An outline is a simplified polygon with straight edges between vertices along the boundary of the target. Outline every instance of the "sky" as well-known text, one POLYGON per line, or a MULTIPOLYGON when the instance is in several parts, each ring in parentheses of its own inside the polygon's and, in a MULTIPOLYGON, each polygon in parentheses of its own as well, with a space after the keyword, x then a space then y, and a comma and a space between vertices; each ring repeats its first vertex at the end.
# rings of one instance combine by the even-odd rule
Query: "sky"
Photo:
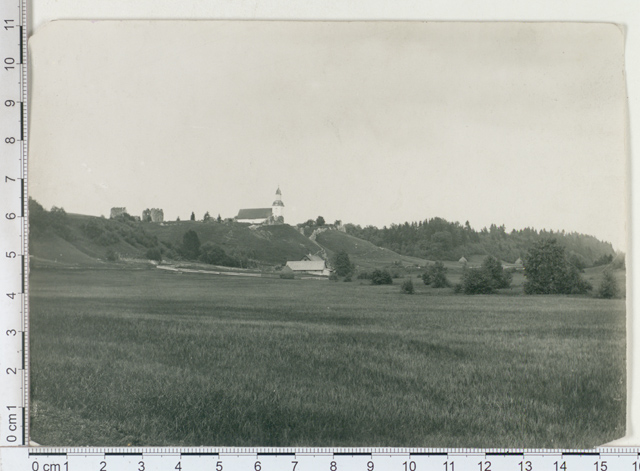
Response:
POLYGON ((379 226, 441 217, 480 229, 493 223, 512 229, 530 227, 586 233, 613 243, 616 249, 626 250, 627 129, 623 34, 615 25, 578 23, 282 22, 172 22, 76 21, 49 23, 31 38, 29 192, 46 207, 61 206, 68 212, 108 216, 111 206, 125 206, 130 214, 140 215, 144 208, 162 207, 166 219, 187 219, 193 210, 200 220, 205 212, 232 218, 240 208, 270 207, 279 185, 285 206, 284 221, 293 224, 321 215, 327 220, 379 226))

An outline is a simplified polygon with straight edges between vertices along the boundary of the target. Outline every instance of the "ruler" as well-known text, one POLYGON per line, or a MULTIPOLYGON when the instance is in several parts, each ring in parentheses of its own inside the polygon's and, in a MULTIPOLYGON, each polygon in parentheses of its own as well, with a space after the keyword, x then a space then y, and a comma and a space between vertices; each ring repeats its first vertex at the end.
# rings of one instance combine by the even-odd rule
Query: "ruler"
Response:
POLYGON ((376 448, 372 449, 280 448, 260 449, 232 448, 25 448, 6 448, 0 456, 5 469, 16 471, 228 471, 508 471, 639 471, 639 448, 603 448, 595 450, 524 450, 420 449, 376 448))
POLYGON ((2 246, 0 252, 0 446, 28 445, 28 327, 26 279, 28 267, 27 236, 28 225, 26 215, 27 206, 26 183, 27 157, 27 47, 26 8, 24 0, 2 0, 0 7, 0 224, 0 239, 2 246))

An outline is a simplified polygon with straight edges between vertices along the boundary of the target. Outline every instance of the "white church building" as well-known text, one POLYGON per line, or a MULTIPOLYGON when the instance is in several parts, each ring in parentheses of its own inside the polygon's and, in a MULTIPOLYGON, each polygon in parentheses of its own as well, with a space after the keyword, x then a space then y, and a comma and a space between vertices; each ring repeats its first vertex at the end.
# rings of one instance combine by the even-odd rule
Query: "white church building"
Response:
POLYGON ((275 195, 275 199, 270 208, 256 208, 240 209, 237 216, 235 218, 236 222, 254 224, 280 224, 284 222, 283 213, 284 205, 279 186, 275 195))

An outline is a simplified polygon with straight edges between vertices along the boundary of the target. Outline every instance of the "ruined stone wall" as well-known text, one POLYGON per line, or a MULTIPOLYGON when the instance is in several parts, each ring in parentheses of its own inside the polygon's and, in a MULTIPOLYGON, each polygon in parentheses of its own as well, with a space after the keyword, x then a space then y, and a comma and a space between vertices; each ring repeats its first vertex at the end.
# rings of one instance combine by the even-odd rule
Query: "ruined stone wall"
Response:
POLYGON ((163 222, 164 218, 163 209, 153 208, 150 210, 151 216, 151 221, 154 222, 163 222))
POLYGON ((110 213, 110 218, 115 218, 122 215, 126 213, 126 208, 124 207, 112 207, 110 213))

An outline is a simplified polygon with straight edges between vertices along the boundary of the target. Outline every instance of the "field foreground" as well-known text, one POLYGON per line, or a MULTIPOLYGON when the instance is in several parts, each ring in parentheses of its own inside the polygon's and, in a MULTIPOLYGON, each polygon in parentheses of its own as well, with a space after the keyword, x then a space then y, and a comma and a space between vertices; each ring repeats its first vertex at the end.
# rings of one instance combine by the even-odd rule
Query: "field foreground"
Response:
POLYGON ((541 447, 592 447, 625 435, 625 301, 561 296, 480 296, 446 295, 415 281, 416 295, 401 295, 398 281, 392 286, 307 280, 288 280, 174 273, 160 270, 35 270, 31 272, 31 439, 45 445, 171 445, 541 447))

